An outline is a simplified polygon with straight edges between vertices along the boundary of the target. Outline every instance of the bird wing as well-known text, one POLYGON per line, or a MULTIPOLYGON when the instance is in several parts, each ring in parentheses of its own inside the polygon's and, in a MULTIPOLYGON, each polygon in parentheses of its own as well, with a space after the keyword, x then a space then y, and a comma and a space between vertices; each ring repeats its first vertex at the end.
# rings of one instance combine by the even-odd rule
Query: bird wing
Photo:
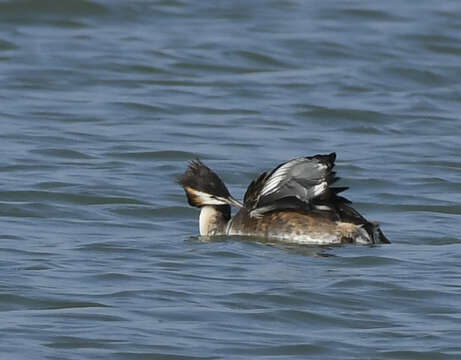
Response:
POLYGON ((330 188, 330 185, 338 179, 333 170, 336 154, 332 153, 327 155, 317 155, 310 157, 303 157, 291 160, 281 164, 269 173, 263 173, 257 179, 252 182, 248 188, 244 198, 244 204, 251 216, 256 217, 273 210, 278 209, 310 209, 314 206, 314 201, 325 203, 332 197, 346 188, 330 188))

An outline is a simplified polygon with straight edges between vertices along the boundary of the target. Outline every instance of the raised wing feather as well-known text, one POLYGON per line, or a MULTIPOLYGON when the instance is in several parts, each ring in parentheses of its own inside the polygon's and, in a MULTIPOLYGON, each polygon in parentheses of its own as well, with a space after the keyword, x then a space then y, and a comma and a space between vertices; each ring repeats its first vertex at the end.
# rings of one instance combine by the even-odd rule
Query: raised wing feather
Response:
POLYGON ((327 200, 346 188, 330 188, 330 185, 337 180, 333 170, 336 154, 332 153, 328 155, 317 155, 310 157, 304 157, 295 159, 282 164, 269 173, 263 173, 254 181, 250 184, 245 195, 244 202, 245 206, 250 212, 251 216, 258 216, 266 212, 278 209, 297 208, 310 209, 314 206, 314 200, 327 200))

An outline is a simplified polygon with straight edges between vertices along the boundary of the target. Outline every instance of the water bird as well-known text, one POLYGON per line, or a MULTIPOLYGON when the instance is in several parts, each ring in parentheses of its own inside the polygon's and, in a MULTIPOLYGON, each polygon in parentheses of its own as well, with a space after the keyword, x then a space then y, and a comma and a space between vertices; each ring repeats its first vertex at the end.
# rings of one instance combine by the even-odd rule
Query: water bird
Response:
POLYGON ((184 189, 190 205, 201 209, 199 219, 200 236, 230 235, 253 236, 301 244, 328 245, 349 243, 362 244, 390 243, 381 230, 378 224, 367 220, 353 208, 349 200, 339 195, 349 187, 335 187, 331 186, 339 179, 333 170, 336 158, 335 152, 325 155, 320 154, 293 159, 279 165, 269 172, 264 172, 251 182, 247 189, 242 203, 233 197, 219 176, 198 159, 191 161, 186 171, 179 177, 178 182, 184 189), (239 209, 235 216, 231 217, 231 206, 239 209))

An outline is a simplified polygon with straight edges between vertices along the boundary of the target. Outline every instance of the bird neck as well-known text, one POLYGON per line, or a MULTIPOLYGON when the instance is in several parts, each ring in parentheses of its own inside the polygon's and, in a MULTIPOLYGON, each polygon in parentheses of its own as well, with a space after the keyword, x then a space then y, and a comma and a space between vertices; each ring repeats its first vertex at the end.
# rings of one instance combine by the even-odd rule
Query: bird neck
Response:
POLYGON ((204 236, 217 235, 222 235, 226 233, 226 228, 227 224, 230 219, 230 213, 231 213, 229 205, 207 205, 202 207, 201 208, 200 217, 199 219, 200 235, 204 236))

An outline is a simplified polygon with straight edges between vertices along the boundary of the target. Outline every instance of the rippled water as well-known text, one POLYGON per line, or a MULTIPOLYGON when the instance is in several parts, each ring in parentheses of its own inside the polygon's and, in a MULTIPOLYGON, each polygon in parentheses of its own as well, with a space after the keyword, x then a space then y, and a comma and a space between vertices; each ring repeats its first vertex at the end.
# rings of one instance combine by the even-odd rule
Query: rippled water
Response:
POLYGON ((0 2, 0 152, 0 257, 0 358, 5 359, 400 359, 461 359, 461 289, 460 256, 461 173, 459 116, 461 107, 461 5, 457 1, 379 2, 235 1, 199 2, 179 1, 13 0, 0 2), (223 177, 235 197, 241 198, 248 184, 257 174, 293 157, 333 151, 338 152, 338 170, 356 207, 368 218, 379 221, 392 246, 350 246, 323 248, 261 243, 249 238, 221 238, 208 242, 198 239, 198 210, 188 207, 182 190, 174 181, 192 159, 198 156, 223 177))

